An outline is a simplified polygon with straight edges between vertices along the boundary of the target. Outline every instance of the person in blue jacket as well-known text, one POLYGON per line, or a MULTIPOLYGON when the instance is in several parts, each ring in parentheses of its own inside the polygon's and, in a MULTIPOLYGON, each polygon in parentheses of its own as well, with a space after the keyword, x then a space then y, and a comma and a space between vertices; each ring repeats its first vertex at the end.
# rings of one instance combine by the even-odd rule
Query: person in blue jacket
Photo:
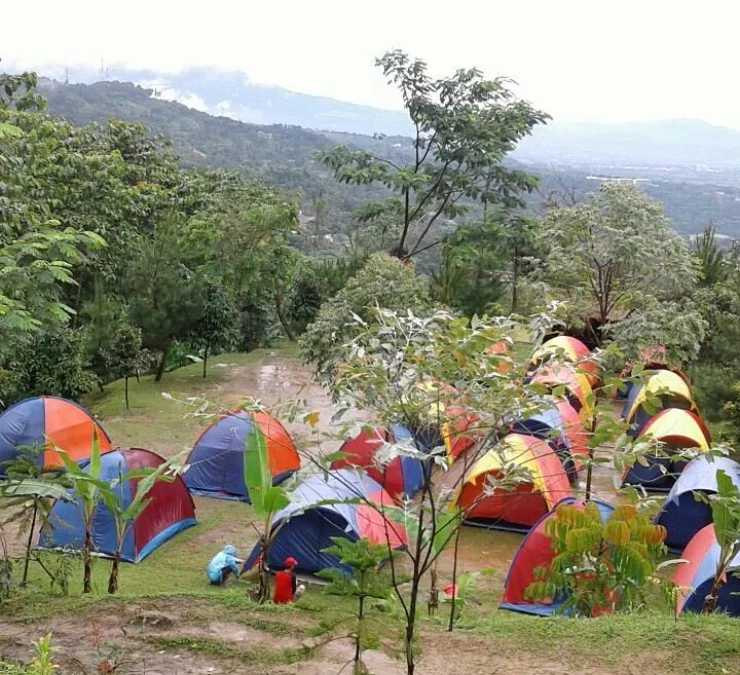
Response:
POLYGON ((239 564, 245 562, 237 557, 237 549, 231 545, 227 545, 209 562, 207 573, 211 584, 216 585, 222 585, 233 574, 238 578, 240 574, 239 564))

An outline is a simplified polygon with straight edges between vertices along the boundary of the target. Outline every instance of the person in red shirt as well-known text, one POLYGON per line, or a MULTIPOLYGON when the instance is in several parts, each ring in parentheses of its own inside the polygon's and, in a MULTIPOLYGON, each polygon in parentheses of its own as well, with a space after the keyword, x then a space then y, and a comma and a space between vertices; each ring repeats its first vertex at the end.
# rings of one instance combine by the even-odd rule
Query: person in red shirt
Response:
POLYGON ((284 604, 293 602, 301 597, 305 589, 303 585, 298 586, 295 571, 294 571, 298 564, 296 559, 289 557, 284 560, 285 570, 276 572, 275 577, 275 587, 273 601, 276 604, 284 604))

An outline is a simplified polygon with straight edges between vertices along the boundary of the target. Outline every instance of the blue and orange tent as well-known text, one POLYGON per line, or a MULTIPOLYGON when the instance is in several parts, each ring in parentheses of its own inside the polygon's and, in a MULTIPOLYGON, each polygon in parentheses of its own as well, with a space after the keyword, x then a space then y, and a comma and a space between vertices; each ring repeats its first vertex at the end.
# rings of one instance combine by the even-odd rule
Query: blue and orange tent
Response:
POLYGON ((646 406, 649 400, 654 400, 660 409, 676 408, 696 412, 697 408, 689 387, 685 380, 677 374, 668 370, 660 370, 648 376, 644 383, 632 387, 625 403, 622 413, 622 419, 630 425, 629 433, 632 437, 636 437, 655 412, 649 412, 646 406))
POLYGON ((196 495, 249 502, 248 489, 244 481, 244 461, 247 439, 257 425, 265 437, 270 470, 275 484, 280 484, 301 468, 300 457, 288 432, 278 420, 263 412, 236 411, 221 417, 203 432, 186 460, 188 468, 184 474, 185 483, 190 491, 196 495))
POLYGON ((668 492, 685 466, 687 461, 673 460, 670 455, 678 450, 695 448, 702 451, 708 451, 711 444, 711 437, 709 431, 701 418, 694 413, 683 409, 669 408, 662 411, 650 419, 641 430, 638 438, 650 438, 663 444, 663 454, 645 458, 649 461, 647 466, 637 463, 627 468, 623 477, 623 485, 639 485, 650 491, 661 492, 668 492))
POLYGON ((707 525, 712 523, 711 507, 704 501, 696 500, 695 493, 706 495, 717 494, 716 474, 718 470, 724 471, 740 488, 740 464, 726 457, 711 457, 699 456, 687 464, 671 489, 656 519, 656 523, 665 527, 667 534, 665 543, 669 550, 676 552, 684 549, 695 534, 707 525))
MULTIPOLYGON (((720 547, 717 541, 714 526, 710 523, 696 533, 683 552, 682 557, 687 562, 678 566, 673 577, 673 582, 682 590, 677 607, 677 612, 702 612, 705 597, 710 592, 720 558, 720 547)), ((716 609, 731 616, 740 616, 740 579, 737 575, 740 571, 740 553, 731 561, 724 584, 720 587, 716 609)))
POLYGON ((332 462, 331 469, 359 468, 364 470, 370 477, 378 483, 396 500, 412 499, 422 487, 424 475, 424 464, 422 459, 407 455, 397 456, 383 465, 375 455, 387 443, 396 443, 406 445, 411 453, 422 454, 416 448, 413 436, 409 429, 400 425, 391 425, 390 429, 364 429, 355 437, 344 442, 338 451, 346 456, 332 462))
POLYGON ((570 484, 556 451, 549 442, 529 435, 510 433, 494 448, 490 450, 476 462, 465 476, 466 480, 454 496, 450 506, 457 506, 464 512, 466 524, 486 528, 519 531, 527 531, 560 500, 571 495, 570 484), (488 476, 498 477, 507 465, 518 465, 530 478, 519 481, 514 485, 491 489, 488 476))
MULTIPOLYGON (((121 560, 138 563, 173 536, 197 523, 193 501, 182 479, 178 476, 172 481, 156 481, 148 495, 149 503, 124 536, 121 560)), ((39 548, 81 550, 84 544, 85 533, 82 514, 82 505, 75 502, 58 500, 54 505, 39 540, 39 548)), ((160 466, 165 460, 155 453, 143 449, 133 448, 109 452, 101 458, 101 479, 111 483, 130 472, 160 466)), ((102 503, 97 506, 93 518, 93 541, 97 554, 113 557, 116 553, 117 535, 116 523, 110 510, 102 503)), ((116 490, 125 509, 135 497, 140 478, 132 478, 117 485, 116 490)), ((89 469, 89 459, 82 463, 83 470, 89 469)))
MULTIPOLYGON (((538 568, 547 568, 555 557, 550 538, 546 532, 546 522, 556 514, 554 510, 542 516, 533 526, 522 542, 513 560, 506 579, 503 599, 500 608, 522 613, 543 616, 549 616, 555 614, 565 602, 565 598, 556 598, 549 602, 534 602, 525 598, 527 588, 536 581, 535 572, 538 568)), ((605 522, 613 510, 612 506, 599 501, 593 501, 599 509, 603 521, 605 522)), ((584 503, 570 497, 559 503, 570 504, 580 509, 584 509, 584 503)))
MULTIPOLYGON (((273 536, 269 550, 268 567, 274 570, 283 569, 285 559, 292 556, 297 562, 297 573, 314 574, 324 569, 333 568, 351 572, 337 557, 322 550, 333 545, 331 537, 343 537, 355 542, 364 537, 374 543, 386 545, 395 550, 405 548, 407 541, 405 529, 384 511, 397 508, 389 494, 372 478, 349 469, 339 469, 312 476, 298 486, 291 496, 291 503, 275 515, 273 526, 273 536)), ((253 567, 259 559, 261 545, 257 544, 245 564, 245 570, 253 567)))
POLYGON ((110 439, 100 424, 82 407, 71 401, 56 397, 39 397, 28 399, 11 406, 0 417, 0 477, 4 477, 7 464, 18 457, 20 447, 36 447, 44 450, 38 454, 39 466, 50 469, 60 469, 65 465, 55 448, 61 448, 76 462, 89 458, 91 454, 94 432, 96 430, 101 454, 109 452, 112 448, 110 439))

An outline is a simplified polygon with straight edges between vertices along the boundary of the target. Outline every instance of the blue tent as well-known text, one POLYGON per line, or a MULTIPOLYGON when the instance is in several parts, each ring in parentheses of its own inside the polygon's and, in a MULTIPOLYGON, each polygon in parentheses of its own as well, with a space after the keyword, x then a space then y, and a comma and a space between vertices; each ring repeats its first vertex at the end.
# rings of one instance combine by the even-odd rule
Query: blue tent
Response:
POLYGON ((280 484, 301 468, 300 457, 287 431, 278 420, 262 412, 237 411, 221 417, 203 432, 193 448, 186 462, 189 467, 184 474, 184 480, 192 494, 203 496, 249 502, 248 490, 244 480, 244 462, 247 438, 258 428, 264 436, 274 484, 280 484))
POLYGON ((666 545, 671 551, 682 551, 697 532, 712 522, 711 507, 704 502, 696 500, 695 493, 712 494, 717 492, 716 471, 723 470, 740 488, 740 464, 726 457, 710 457, 700 456, 688 463, 672 487, 661 510, 656 519, 656 523, 665 527, 667 532, 666 545))
MULTIPOLYGON (((129 528, 124 538, 121 554, 121 560, 138 563, 169 539, 181 531, 197 524, 193 502, 181 478, 177 477, 173 482, 157 481, 148 494, 149 504, 129 528)), ((60 501, 56 502, 40 537, 39 549, 64 549, 81 550, 84 546, 84 529, 81 505, 74 501, 60 501)), ((111 483, 129 472, 149 468, 156 468, 165 461, 162 457, 147 450, 135 449, 115 451, 101 456, 101 480, 111 483)), ((116 523, 110 510, 101 502, 96 508, 93 518, 93 542, 96 553, 112 557, 116 554, 117 538, 116 523)), ((135 496, 139 479, 133 478, 118 485, 116 491, 125 509, 135 496)), ((89 467, 88 459, 81 466, 87 471, 89 467)))
MULTIPOLYGON (((298 486, 292 495, 292 502, 276 515, 273 525, 274 536, 269 551, 268 565, 270 569, 283 569, 285 558, 292 557, 297 560, 297 573, 314 574, 326 568, 335 568, 350 572, 335 556, 324 553, 323 549, 333 545, 331 537, 343 537, 355 541, 365 537, 375 543, 390 544, 393 549, 403 548, 406 542, 404 528, 383 515, 366 501, 393 508, 393 501, 378 483, 365 474, 349 469, 339 469, 312 476, 298 486)), ((258 542, 245 563, 245 569, 251 568, 258 560, 260 549, 258 542)))

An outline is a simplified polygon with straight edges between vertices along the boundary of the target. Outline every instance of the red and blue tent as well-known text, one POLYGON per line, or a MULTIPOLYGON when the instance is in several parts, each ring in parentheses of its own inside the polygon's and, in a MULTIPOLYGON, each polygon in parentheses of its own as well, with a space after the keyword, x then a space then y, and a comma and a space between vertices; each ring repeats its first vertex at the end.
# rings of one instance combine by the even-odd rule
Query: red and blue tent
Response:
POLYGON ((419 458, 407 455, 397 456, 384 464, 375 456, 386 443, 407 445, 409 452, 421 454, 416 448, 414 437, 409 429, 400 425, 391 425, 390 429, 364 429, 355 437, 344 442, 339 451, 346 456, 332 462, 331 469, 359 468, 364 470, 370 477, 378 483, 396 500, 412 499, 422 487, 424 475, 424 462, 419 458))
POLYGON ((186 460, 188 467, 184 474, 185 483, 190 491, 196 495, 249 502, 248 489, 244 480, 244 462, 247 438, 257 426, 265 437, 270 470, 273 477, 273 484, 277 485, 293 475, 301 466, 300 457, 288 432, 278 420, 263 412, 236 411, 221 417, 203 432, 186 460))
MULTIPOLYGON (((708 524, 695 534, 682 554, 682 558, 688 562, 678 566, 673 577, 673 582, 682 589, 677 608, 678 612, 694 612, 701 613, 705 597, 710 592, 720 558, 720 547, 717 541, 713 524, 708 524)), ((731 561, 724 584, 720 588, 718 598, 717 610, 735 617, 740 616, 740 579, 737 575, 740 571, 740 553, 731 561)))
POLYGON ((712 523, 711 507, 704 501, 696 500, 696 493, 707 495, 717 494, 716 472, 720 470, 727 474, 738 487, 740 487, 740 464, 726 457, 710 457, 700 456, 688 463, 671 489, 656 519, 656 523, 665 527, 667 534, 665 542, 670 551, 682 551, 698 531, 712 523))
MULTIPOLYGON (((182 479, 178 476, 171 482, 157 480, 148 495, 149 503, 124 536, 121 560, 138 563, 173 536, 197 523, 193 501, 182 479)), ((39 548, 82 550, 85 534, 82 515, 82 505, 74 501, 60 501, 55 503, 39 539, 39 548)), ((118 449, 101 457, 101 479, 108 482, 118 481, 119 477, 133 471, 160 466, 165 460, 160 456, 148 450, 134 448, 124 450, 118 449)), ((114 556, 116 551, 117 533, 114 517, 108 508, 102 503, 97 506, 93 519, 93 541, 96 553, 107 556, 114 556)), ((124 507, 128 506, 135 497, 139 479, 133 478, 118 485, 116 489, 124 507)), ((89 470, 89 459, 81 464, 83 469, 89 470)))
POLYGON ((711 444, 711 437, 709 431, 701 418, 693 412, 675 408, 667 408, 651 418, 642 429, 638 438, 649 439, 663 443, 662 454, 647 457, 647 466, 636 462, 633 466, 627 468, 623 477, 623 486, 632 485, 642 486, 647 490, 657 492, 668 492, 686 465, 686 461, 674 458, 670 456, 681 450, 694 448, 706 452, 711 444))
POLYGON ((0 478, 4 477, 7 464, 18 457, 20 447, 35 447, 41 450, 38 456, 38 465, 50 469, 61 469, 64 465, 56 448, 62 449, 76 462, 89 458, 91 453, 94 433, 96 430, 101 454, 109 452, 112 448, 110 439, 105 431, 89 412, 74 402, 56 397, 38 397, 25 400, 10 407, 0 417, 0 478))
MULTIPOLYGON (((285 559, 292 556, 297 562, 296 572, 313 575, 323 569, 334 568, 352 572, 337 558, 322 550, 333 545, 331 537, 343 537, 355 542, 364 537, 374 543, 388 545, 393 549, 402 549, 407 543, 405 528, 385 514, 384 510, 397 508, 390 496, 379 484, 367 475, 348 469, 339 469, 312 476, 298 486, 291 496, 291 503, 276 515, 273 525, 274 534, 269 550, 268 567, 274 570, 283 569, 285 559)), ((257 543, 245 564, 246 569, 251 568, 259 559, 260 547, 257 543)))
MULTIPOLYGON (((565 601, 565 598, 557 598, 550 602, 533 602, 525 598, 527 588, 535 581, 535 569, 549 567, 555 555, 551 545, 551 540, 546 531, 546 522, 556 514, 554 510, 541 517, 524 538, 513 560, 506 579, 503 599, 500 608, 522 613, 543 616, 549 616, 555 614, 565 601)), ((599 501, 593 501, 599 508, 603 523, 608 519, 614 507, 599 501)), ((584 509, 584 503, 570 497, 560 501, 559 504, 570 504, 580 509, 584 509)))

